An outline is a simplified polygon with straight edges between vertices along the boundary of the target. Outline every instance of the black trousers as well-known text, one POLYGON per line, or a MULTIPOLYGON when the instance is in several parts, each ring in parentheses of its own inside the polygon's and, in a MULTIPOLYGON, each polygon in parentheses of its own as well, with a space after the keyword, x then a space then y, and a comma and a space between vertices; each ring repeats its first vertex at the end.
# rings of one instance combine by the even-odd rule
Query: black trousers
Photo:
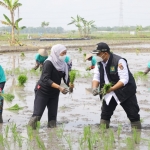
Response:
POLYGON ((1 82, 0 85, 0 87, 3 91, 5 84, 5 82, 1 82))
POLYGON ((59 94, 51 96, 51 97, 46 95, 40 92, 42 91, 38 90, 35 93, 34 108, 33 115, 31 116, 40 116, 42 117, 44 111, 47 105, 48 111, 48 121, 55 120, 57 119, 57 114, 58 104, 59 94))
MULTIPOLYGON (((127 115, 127 116, 131 122, 140 121, 140 115, 138 114, 140 109, 139 108, 137 101, 136 95, 134 95, 128 99, 120 104, 123 108, 125 111, 127 115)), ((117 105, 117 103, 114 98, 112 98, 108 106, 104 100, 102 106, 101 111, 102 109, 101 115, 101 119, 108 120, 110 120, 111 116, 112 116, 115 109, 117 105)))

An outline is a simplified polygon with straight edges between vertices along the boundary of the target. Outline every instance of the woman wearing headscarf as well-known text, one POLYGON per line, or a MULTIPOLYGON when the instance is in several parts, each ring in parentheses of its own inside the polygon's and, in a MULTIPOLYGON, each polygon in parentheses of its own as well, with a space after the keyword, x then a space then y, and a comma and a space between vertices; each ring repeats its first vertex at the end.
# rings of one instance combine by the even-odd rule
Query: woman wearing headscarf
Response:
POLYGON ((59 94, 61 91, 63 94, 67 94, 68 92, 70 90, 73 89, 73 85, 69 84, 68 66, 67 65, 65 62, 66 55, 67 51, 65 46, 60 44, 57 44, 52 47, 50 56, 47 58, 43 65, 42 73, 40 78, 36 85, 35 90, 35 94, 34 107, 33 114, 28 124, 30 126, 34 129, 36 129, 37 121, 40 121, 41 118, 46 106, 47 106, 48 110, 48 127, 52 128, 55 127, 56 127, 57 113, 58 104, 59 94), (60 86, 62 77, 67 86, 69 87, 69 90, 68 89, 60 86))

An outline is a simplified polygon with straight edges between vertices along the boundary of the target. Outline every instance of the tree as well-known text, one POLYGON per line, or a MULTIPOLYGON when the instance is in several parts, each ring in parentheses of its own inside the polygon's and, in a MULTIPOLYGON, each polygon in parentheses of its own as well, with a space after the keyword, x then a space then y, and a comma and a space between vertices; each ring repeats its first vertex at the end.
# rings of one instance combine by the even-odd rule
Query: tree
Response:
POLYGON ((42 21, 44 22, 41 23, 41 27, 48 27, 49 26, 49 22, 42 21))
POLYGON ((140 33, 138 32, 142 30, 142 26, 140 25, 136 27, 136 32, 138 33, 140 33))
POLYGON ((88 37, 91 31, 91 28, 96 28, 96 26, 94 24, 95 21, 91 20, 92 21, 88 21, 78 15, 77 14, 77 18, 70 17, 72 18, 72 21, 67 25, 75 24, 76 28, 77 27, 81 37, 83 36, 84 37, 88 37))
POLYGON ((80 36, 82 36, 82 29, 83 31, 81 23, 82 18, 81 18, 78 14, 76 18, 71 17, 72 19, 73 20, 69 23, 68 24, 68 25, 75 24, 75 25, 78 29, 80 36))
POLYGON ((5 14, 4 17, 6 21, 1 21, 3 24, 11 26, 12 30, 11 31, 11 44, 15 43, 15 31, 14 33, 15 29, 15 26, 14 13, 17 8, 23 5, 20 3, 19 4, 19 0, 4 0, 2 1, 4 2, 0 1, 0 5, 4 7, 10 11, 11 19, 9 19, 5 14))

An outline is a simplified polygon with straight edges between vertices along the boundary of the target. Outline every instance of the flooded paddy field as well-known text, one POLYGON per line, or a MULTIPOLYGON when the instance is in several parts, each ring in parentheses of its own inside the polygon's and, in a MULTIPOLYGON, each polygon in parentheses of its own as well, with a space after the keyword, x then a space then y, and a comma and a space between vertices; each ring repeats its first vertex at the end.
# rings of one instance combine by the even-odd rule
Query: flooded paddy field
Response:
MULTIPOLYGON (((140 113, 142 125, 141 133, 136 131, 131 132, 130 123, 124 111, 120 105, 118 105, 111 119, 110 129, 105 131, 104 127, 99 127, 102 101, 99 98, 99 96, 93 96, 91 92, 91 83, 93 75, 93 71, 86 71, 86 67, 90 66, 90 62, 84 62, 84 53, 91 52, 87 50, 80 52, 76 49, 68 49, 68 55, 70 55, 73 61, 73 69, 79 70, 79 74, 76 78, 74 92, 66 95, 60 94, 57 121, 57 128, 53 129, 47 128, 47 107, 42 117, 38 130, 34 131, 31 130, 26 126, 32 114, 34 101, 34 87, 40 76, 40 70, 34 71, 30 70, 34 67, 35 62, 34 59, 35 52, 24 52, 25 57, 20 57, 21 53, 3 53, 0 57, 0 63, 5 70, 7 77, 7 82, 5 88, 5 93, 12 93, 15 97, 12 103, 4 101, 4 106, 3 117, 4 123, 0 125, 1 134, 0 135, 0 150, 15 150, 31 150, 35 149, 50 150, 118 150, 146 150, 150 149, 150 79, 144 80, 146 81, 140 80, 136 81, 137 85, 137 97, 140 108, 140 113), (21 74, 26 74, 28 78, 27 82, 24 87, 19 87, 17 77, 21 74), (16 104, 24 108, 17 111, 11 111, 6 109, 16 104)), ((138 71, 144 71, 147 65, 148 61, 150 61, 149 53, 134 52, 126 51, 115 51, 113 46, 113 52, 127 59, 130 70, 133 74, 138 71)), ((65 86, 63 82, 61 83, 65 86)))

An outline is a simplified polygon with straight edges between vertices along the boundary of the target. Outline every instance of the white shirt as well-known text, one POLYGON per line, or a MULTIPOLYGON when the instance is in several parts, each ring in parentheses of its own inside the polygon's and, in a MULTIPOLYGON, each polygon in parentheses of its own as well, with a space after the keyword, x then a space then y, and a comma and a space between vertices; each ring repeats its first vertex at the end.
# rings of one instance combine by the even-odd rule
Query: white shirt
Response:
MULTIPOLYGON (((120 59, 118 63, 118 69, 117 67, 119 79, 121 79, 118 81, 121 81, 124 85, 124 86, 128 83, 129 79, 129 77, 127 65, 126 61, 124 59, 120 59)), ((112 95, 118 104, 120 103, 118 98, 114 92, 114 91, 111 92, 106 94, 104 97, 107 105, 109 105, 109 103, 112 97, 112 95)), ((94 75, 93 80, 100 82, 100 74, 98 66, 96 64, 94 71, 94 75)), ((105 68, 108 62, 108 60, 106 63, 102 62, 104 70, 104 78, 105 84, 108 84, 109 82, 106 72, 105 68)))

